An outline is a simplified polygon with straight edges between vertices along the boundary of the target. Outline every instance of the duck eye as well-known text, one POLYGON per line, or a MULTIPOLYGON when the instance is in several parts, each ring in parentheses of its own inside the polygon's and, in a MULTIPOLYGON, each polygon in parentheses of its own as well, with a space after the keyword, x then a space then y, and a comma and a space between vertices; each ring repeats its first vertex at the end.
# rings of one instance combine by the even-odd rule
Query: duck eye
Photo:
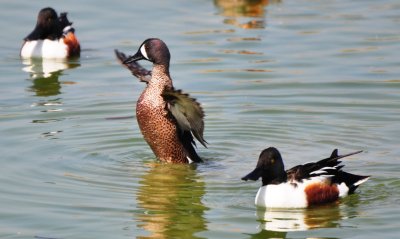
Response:
POLYGON ((271 159, 271 164, 274 164, 275 163, 275 159, 271 159))

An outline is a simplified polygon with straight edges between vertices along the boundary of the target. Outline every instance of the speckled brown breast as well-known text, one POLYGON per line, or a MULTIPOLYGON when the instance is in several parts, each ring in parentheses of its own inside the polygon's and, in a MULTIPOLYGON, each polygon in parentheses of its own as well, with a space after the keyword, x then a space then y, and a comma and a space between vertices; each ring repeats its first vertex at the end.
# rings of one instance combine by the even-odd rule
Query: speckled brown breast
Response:
POLYGON ((172 87, 172 83, 170 79, 164 77, 154 80, 155 75, 154 74, 155 72, 153 68, 153 78, 141 95, 137 103, 136 110, 137 121, 144 138, 151 148, 158 159, 162 161, 180 163, 187 163, 188 161, 184 148, 177 135, 177 129, 173 118, 169 116, 166 107, 166 103, 161 95, 164 87, 172 87))

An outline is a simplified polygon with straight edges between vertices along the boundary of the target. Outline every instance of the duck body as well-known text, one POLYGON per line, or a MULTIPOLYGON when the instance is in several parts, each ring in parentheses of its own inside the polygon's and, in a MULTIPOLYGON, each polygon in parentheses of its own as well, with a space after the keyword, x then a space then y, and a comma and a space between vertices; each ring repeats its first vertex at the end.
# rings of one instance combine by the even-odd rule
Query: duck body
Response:
MULTIPOLYGON (((175 162, 184 163, 189 162, 188 156, 185 152, 183 145, 178 137, 178 129, 175 121, 166 108, 166 102, 162 96, 165 89, 172 89, 172 81, 165 75, 161 74, 157 77, 159 69, 156 67, 152 69, 153 77, 140 96, 136 105, 136 112, 138 124, 144 138, 152 150, 159 160, 167 162, 175 162)), ((196 161, 199 158, 197 154, 192 156, 196 161)))
POLYGON ((68 45, 65 44, 64 39, 52 40, 47 39, 43 40, 26 41, 21 51, 21 57, 26 58, 67 58, 69 55, 69 49, 68 45))
POLYGON ((75 57, 80 55, 80 44, 75 34, 75 31, 67 17, 67 13, 61 13, 59 17, 53 8, 44 8, 39 12, 36 25, 34 29, 24 40, 24 42, 21 48, 20 55, 23 58, 62 58, 75 57))
POLYGON ((338 155, 336 150, 333 151, 330 157, 316 162, 296 166, 286 171, 284 169, 283 162, 277 149, 271 147, 264 150, 261 154, 255 170, 241 179, 246 180, 256 180, 261 177, 263 183, 257 193, 255 200, 255 205, 260 207, 269 208, 303 208, 337 201, 338 199, 354 192, 359 185, 368 180, 369 176, 361 176, 352 174, 342 171, 339 159, 355 154, 360 153, 360 151, 345 155, 338 155))
POLYGON ((164 162, 180 163, 201 162, 202 160, 195 151, 195 147, 194 136, 205 146, 206 141, 203 138, 204 123, 203 121, 204 113, 199 103, 194 99, 183 93, 179 90, 175 90, 169 72, 170 53, 165 43, 159 39, 152 38, 145 41, 134 56, 128 57, 120 52, 116 51, 117 58, 136 76, 142 81, 146 83, 146 87, 141 94, 136 105, 136 114, 139 127, 144 138, 158 159, 164 162), (153 62, 153 68, 151 72, 146 70, 135 61, 143 59, 153 62))
POLYGON ((340 197, 340 193, 338 185, 330 183, 326 178, 322 177, 318 178, 316 177, 312 179, 304 180, 300 183, 287 182, 283 183, 266 185, 259 188, 255 200, 255 204, 260 207, 283 208, 305 208, 309 206, 326 203, 334 202, 340 197))

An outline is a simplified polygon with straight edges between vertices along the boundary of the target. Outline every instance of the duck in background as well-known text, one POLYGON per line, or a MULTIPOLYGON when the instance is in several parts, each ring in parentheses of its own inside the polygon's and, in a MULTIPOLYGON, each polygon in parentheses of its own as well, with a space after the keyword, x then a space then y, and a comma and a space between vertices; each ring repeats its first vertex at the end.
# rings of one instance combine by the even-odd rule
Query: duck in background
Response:
POLYGON ((181 91, 174 88, 169 72, 170 54, 168 47, 162 40, 155 38, 151 38, 144 41, 135 55, 129 57, 115 49, 115 52, 118 60, 143 82, 147 84, 137 102, 136 109, 136 114, 139 127, 146 141, 156 156, 160 161, 176 163, 181 163, 202 162, 195 149, 195 137, 205 148, 207 142, 203 139, 204 123, 204 113, 202 108, 197 101, 181 91), (152 71, 146 70, 137 63, 138 60, 147 60, 153 63, 152 71))
POLYGON ((286 171, 285 172, 283 161, 280 153, 275 147, 269 147, 261 152, 256 168, 250 173, 241 179, 244 180, 258 180, 261 176, 262 180, 262 186, 258 191, 255 200, 256 206, 268 208, 304 208, 316 205, 333 202, 354 192, 358 186, 368 180, 370 176, 361 176, 345 172, 341 170, 345 165, 341 165, 339 159, 360 153, 360 151, 343 155, 338 155, 338 149, 334 150, 329 158, 318 161, 296 166, 286 171))
POLYGON ((69 21, 67 17, 67 13, 61 13, 59 17, 53 8, 47 7, 39 11, 35 28, 28 36, 24 38, 24 42, 19 55, 23 58, 63 58, 78 57, 80 54, 80 44, 75 34, 75 30, 72 26, 72 22, 69 21))

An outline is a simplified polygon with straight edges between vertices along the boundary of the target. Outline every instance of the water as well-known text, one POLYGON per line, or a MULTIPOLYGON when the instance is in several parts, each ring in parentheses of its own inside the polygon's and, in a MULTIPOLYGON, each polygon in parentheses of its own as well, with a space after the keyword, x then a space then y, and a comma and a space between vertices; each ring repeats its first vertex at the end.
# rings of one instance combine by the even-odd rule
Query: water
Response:
POLYGON ((400 35, 400 4, 396 1, 305 1, 248 1, 238 1, 236 6, 228 1, 176 1, 172 2, 92 1, 2 1, 1 6, 1 33, 0 143, 1 147, 0 192, 0 238, 310 238, 397 238, 400 224, 399 193, 400 73, 399 69, 400 35), (210 143, 209 149, 199 148, 199 154, 208 161, 196 166, 159 164, 142 138, 134 116, 135 103, 144 86, 115 61, 113 48, 133 54, 142 41, 150 37, 159 37, 167 43, 172 54, 171 71, 175 85, 199 100, 206 111, 205 139, 210 143), (338 204, 304 210, 257 210, 252 203, 260 183, 243 182, 239 179, 252 169, 261 150, 269 145, 281 149, 287 167, 328 156, 335 147, 344 153, 360 150, 365 152, 345 160, 347 171, 373 176, 356 194, 346 198, 338 204), (50 5, 59 12, 68 10, 70 20, 74 22, 83 51, 80 59, 66 62, 22 62, 18 56, 22 40, 32 29, 39 9, 50 5))

